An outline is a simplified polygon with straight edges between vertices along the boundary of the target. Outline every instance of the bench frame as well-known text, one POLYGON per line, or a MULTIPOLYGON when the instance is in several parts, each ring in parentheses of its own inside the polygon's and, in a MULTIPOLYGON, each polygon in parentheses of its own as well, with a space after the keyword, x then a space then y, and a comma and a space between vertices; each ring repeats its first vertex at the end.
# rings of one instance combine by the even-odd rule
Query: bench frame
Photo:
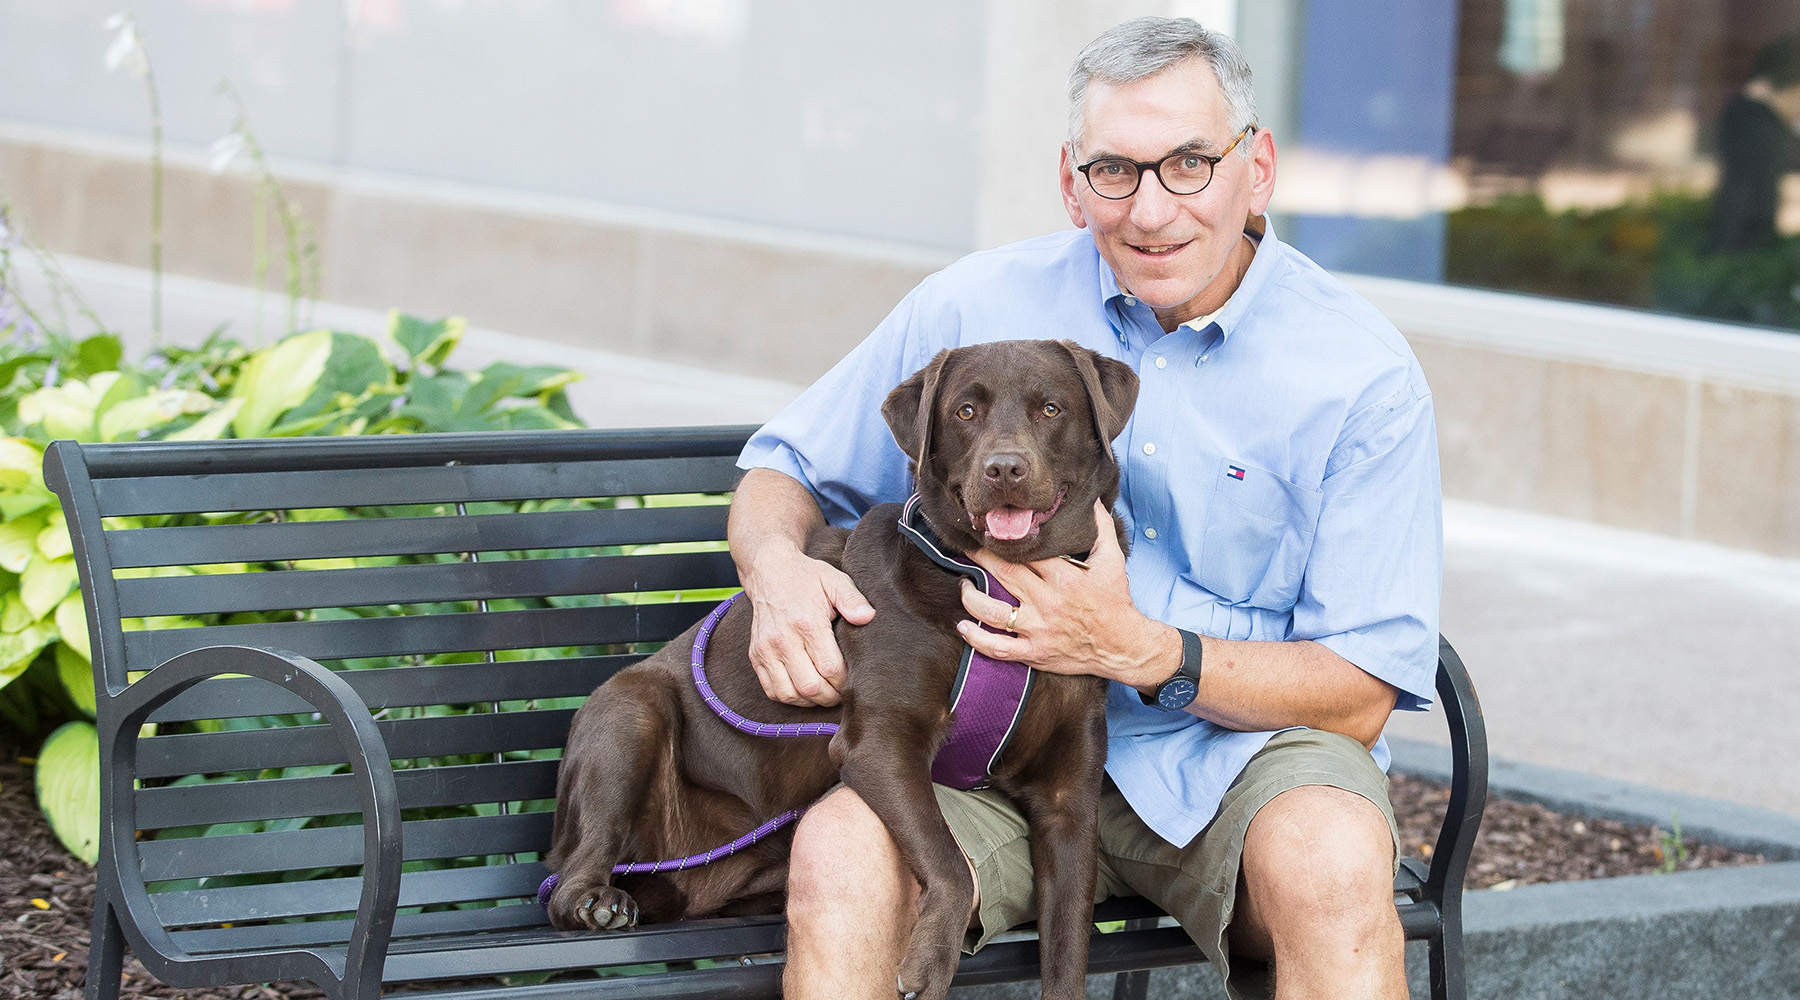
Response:
MULTIPOLYGON (((529 498, 534 477, 562 475, 580 463, 615 463, 662 492, 714 491, 753 427, 87 445, 58 441, 46 451, 45 478, 63 502, 80 574, 93 650, 101 763, 101 843, 87 1000, 115 999, 126 943, 156 977, 177 986, 195 986, 307 979, 338 1000, 378 998, 384 977, 430 962, 429 979, 528 971, 537 955, 552 969, 663 960, 675 955, 749 956, 781 952, 785 928, 778 917, 724 919, 645 927, 609 935, 566 936, 543 928, 412 939, 397 931, 396 906, 402 905, 403 797, 389 758, 396 755, 358 686, 370 680, 330 670, 304 654, 248 645, 208 646, 177 651, 130 684, 119 585, 104 517, 148 508, 132 493, 137 485, 211 498, 192 510, 256 509, 257 495, 233 496, 232 490, 262 474, 304 472, 317 477, 322 491, 346 473, 396 470, 394 475, 449 466, 510 466, 522 484, 516 498, 529 498), (360 889, 349 931, 327 941, 216 951, 198 949, 208 932, 166 930, 146 882, 140 827, 141 726, 190 691, 225 673, 257 678, 313 706, 353 772, 346 777, 362 816, 360 889)), ((1449 642, 1441 640, 1436 688, 1449 722, 1453 775, 1449 807, 1428 867, 1407 857, 1395 886, 1406 939, 1428 941, 1431 993, 1442 1000, 1465 997, 1461 920, 1462 884, 1487 795, 1486 731, 1469 676, 1449 642)), ((779 996, 780 964, 745 959, 738 965, 455 992, 463 1000, 621 996, 739 998, 779 996)), ((1125 920, 1125 929, 1092 937, 1089 973, 1116 974, 1115 1000, 1142 1000, 1152 969, 1204 961, 1185 933, 1143 900, 1109 900, 1096 909, 1096 921, 1125 920)), ((1036 941, 1004 939, 961 962, 955 986, 1030 980, 1038 975, 1036 941)), ((429 496, 395 503, 461 503, 460 497, 429 496)), ((300 508, 316 501, 298 495, 281 507, 300 508)), ((490 618, 484 610, 455 619, 490 618)))

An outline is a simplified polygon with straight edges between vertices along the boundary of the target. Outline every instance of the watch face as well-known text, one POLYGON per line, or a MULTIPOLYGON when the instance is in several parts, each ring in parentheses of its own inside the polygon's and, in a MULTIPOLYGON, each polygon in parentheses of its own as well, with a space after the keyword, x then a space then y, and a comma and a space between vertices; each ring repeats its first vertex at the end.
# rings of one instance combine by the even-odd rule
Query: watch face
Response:
POLYGON ((1157 701, 1159 706, 1165 710, 1176 711, 1186 708, 1194 699, 1197 693, 1197 685, 1195 681, 1185 676, 1178 676, 1162 684, 1157 691, 1157 701))

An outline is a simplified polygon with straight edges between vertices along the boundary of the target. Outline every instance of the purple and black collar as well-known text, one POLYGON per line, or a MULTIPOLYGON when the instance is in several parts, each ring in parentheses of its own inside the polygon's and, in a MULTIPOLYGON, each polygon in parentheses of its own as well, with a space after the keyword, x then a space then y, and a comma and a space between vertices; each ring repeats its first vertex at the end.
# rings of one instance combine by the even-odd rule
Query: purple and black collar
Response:
MULTIPOLYGON (((1034 672, 1022 662, 995 660, 965 645, 950 697, 954 719, 951 732, 932 764, 932 781, 959 789, 984 788, 1022 717, 1033 686, 1034 672)), ((988 595, 1017 607, 1021 602, 983 568, 947 547, 932 531, 919 513, 920 496, 916 493, 905 503, 897 525, 900 533, 936 564, 949 571, 973 579, 988 595)), ((1008 634, 983 623, 982 627, 997 634, 1008 634)))

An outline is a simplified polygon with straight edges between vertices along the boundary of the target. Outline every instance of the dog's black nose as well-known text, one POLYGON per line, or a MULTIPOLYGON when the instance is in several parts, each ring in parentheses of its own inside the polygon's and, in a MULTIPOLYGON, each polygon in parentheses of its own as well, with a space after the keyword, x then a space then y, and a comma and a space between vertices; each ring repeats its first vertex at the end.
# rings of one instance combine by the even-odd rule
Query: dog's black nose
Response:
POLYGON ((988 480, 1005 485, 1010 485, 1021 481, 1029 474, 1030 468, 1029 462, 1023 455, 1015 453, 995 453, 986 460, 984 471, 985 476, 988 480))

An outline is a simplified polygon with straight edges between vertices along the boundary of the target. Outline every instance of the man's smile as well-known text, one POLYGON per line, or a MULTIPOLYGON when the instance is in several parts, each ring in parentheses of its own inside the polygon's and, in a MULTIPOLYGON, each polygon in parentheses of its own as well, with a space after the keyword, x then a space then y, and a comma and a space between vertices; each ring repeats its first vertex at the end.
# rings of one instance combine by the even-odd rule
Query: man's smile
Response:
POLYGON ((1192 240, 1180 243, 1148 245, 1128 244, 1134 251, 1143 256, 1161 259, 1173 256, 1192 243, 1192 240))

